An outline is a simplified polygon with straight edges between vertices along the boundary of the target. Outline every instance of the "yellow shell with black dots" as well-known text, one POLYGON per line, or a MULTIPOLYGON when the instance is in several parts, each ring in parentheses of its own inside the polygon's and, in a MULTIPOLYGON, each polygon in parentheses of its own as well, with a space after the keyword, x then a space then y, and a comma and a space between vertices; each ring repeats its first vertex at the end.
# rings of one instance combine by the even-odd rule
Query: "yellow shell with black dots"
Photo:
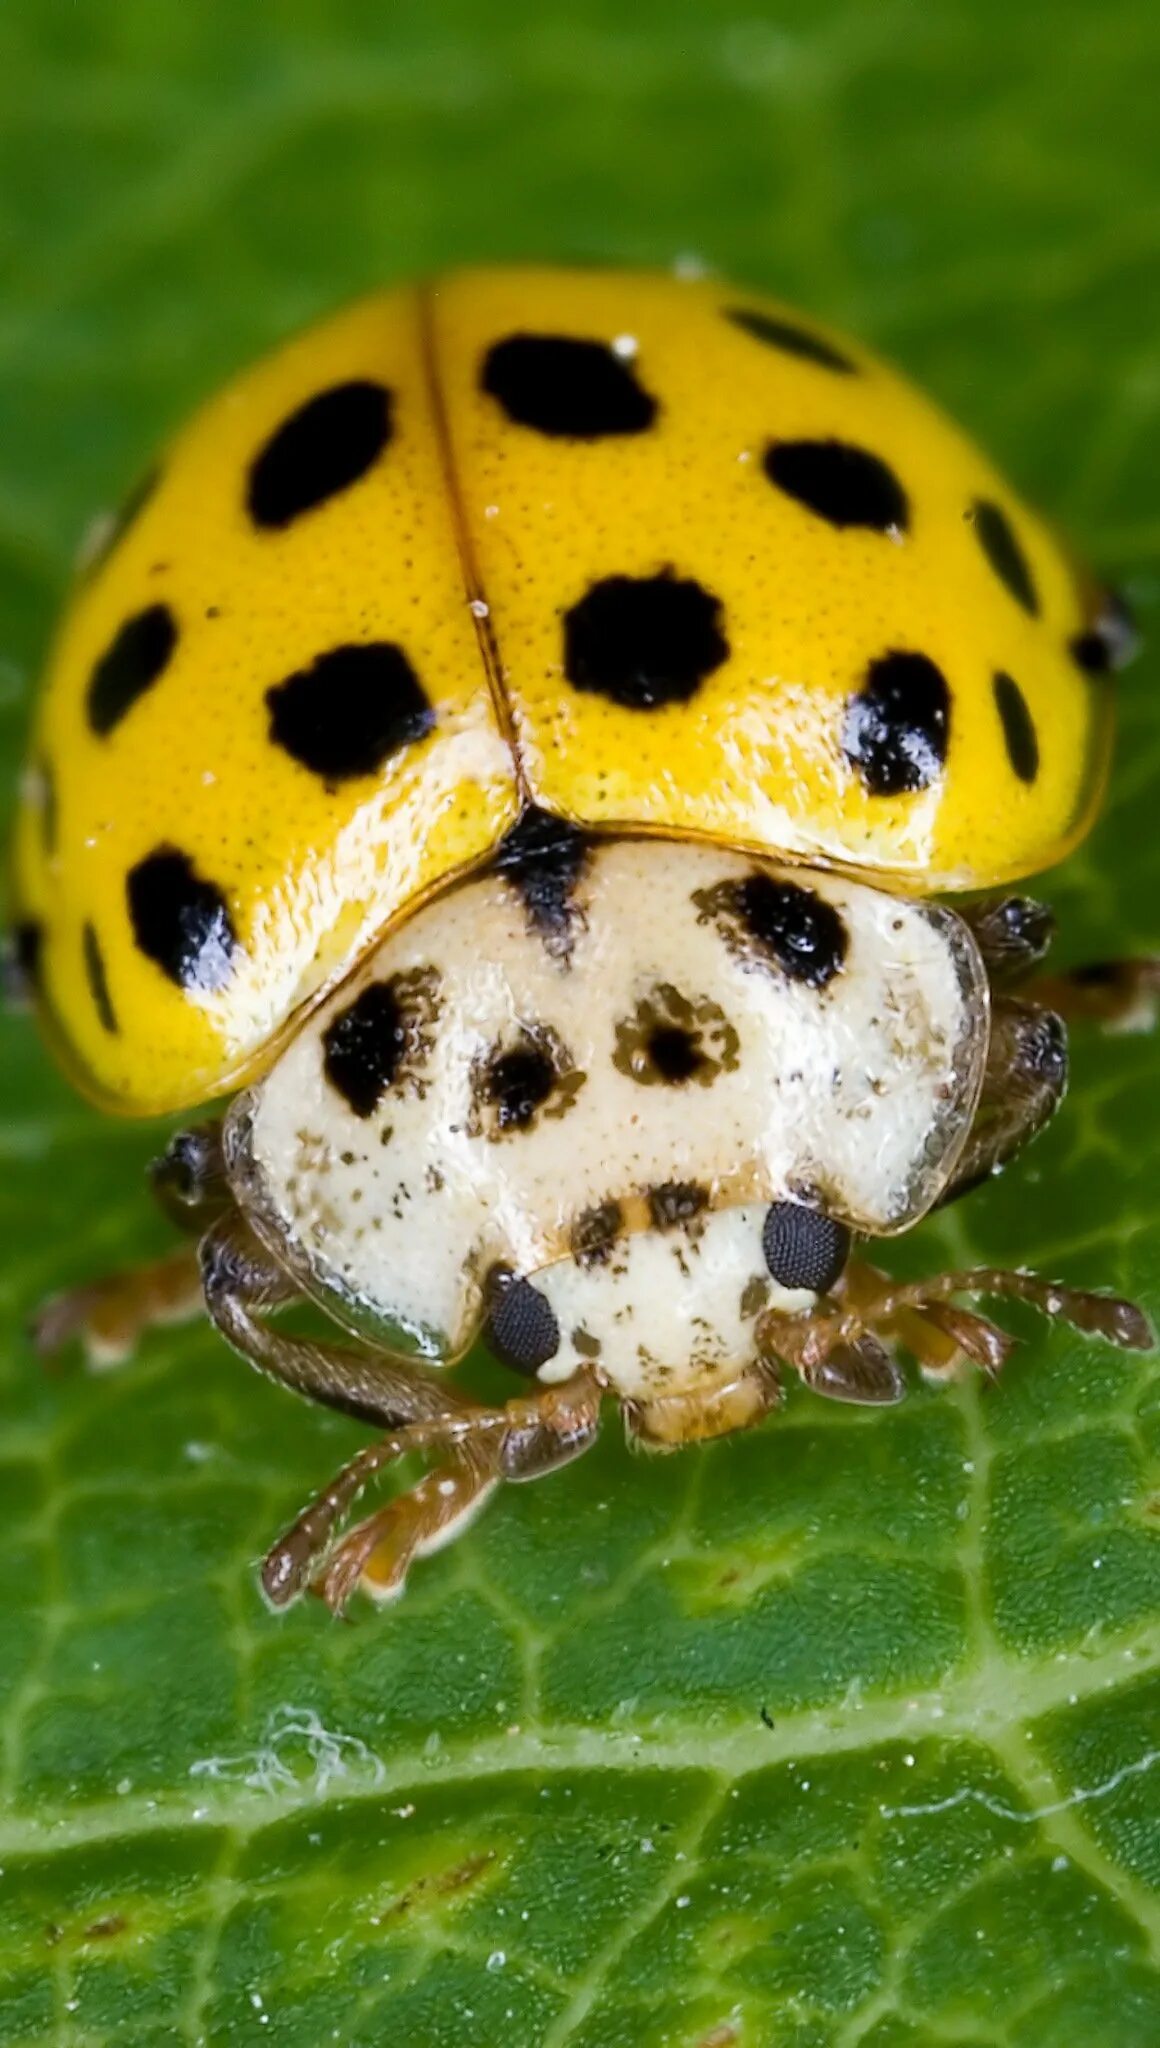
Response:
POLYGON ((705 839, 877 877, 912 894, 986 886, 1040 869, 1067 850, 1089 825, 1105 773, 1112 706, 1105 674, 1128 650, 1128 624, 978 452, 925 398, 858 346, 751 292, 663 275, 519 268, 477 270, 363 300, 284 347, 212 401, 171 445, 82 573, 48 668, 16 829, 16 917, 50 1030, 79 1083, 108 1106, 132 1113, 179 1109, 235 1086, 261 1070, 294 1021, 408 909, 487 856, 529 803, 584 825, 705 839))

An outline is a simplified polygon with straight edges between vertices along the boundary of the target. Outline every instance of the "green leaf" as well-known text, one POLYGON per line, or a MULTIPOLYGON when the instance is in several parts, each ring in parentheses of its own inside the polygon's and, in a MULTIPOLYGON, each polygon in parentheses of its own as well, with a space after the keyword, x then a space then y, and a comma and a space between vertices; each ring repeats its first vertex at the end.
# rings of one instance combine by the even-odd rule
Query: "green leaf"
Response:
MULTIPOLYGON (((54 1076, 25 1019, 0 1026, 3 1434, 0 1438, 0 2041, 82 2048, 234 2043, 601 2048, 1154 2048, 1160 2036, 1160 1390, 1157 1365, 1033 1326, 1000 1386, 917 1392, 897 1413, 841 1412, 801 1394, 757 1435, 666 1460, 631 1459, 616 1439, 542 1486, 508 1490, 460 1544, 417 1569, 401 1608, 338 1626, 313 1604, 275 1620, 255 1593, 254 1559, 361 1435, 258 1382, 201 1327, 153 1338, 119 1375, 44 1374, 22 1338, 24 1315, 44 1292, 165 1244, 141 1180, 158 1132, 98 1119, 54 1076)), ((87 514, 118 495, 160 432, 221 375, 319 309, 376 281, 488 254, 670 261, 687 251, 865 333, 930 384, 1156 621, 1160 140, 1153 93, 1160 15, 1146 0, 783 0, 733 8, 692 0, 292 0, 259 8, 182 0, 8 0, 0 19, 0 232, 8 253, 0 342, 0 720, 10 790, 31 678, 87 514)), ((1024 1164, 898 1249, 907 1270, 994 1256, 1132 1293, 1160 1312, 1160 1052, 1149 1038, 1078 1040, 1070 1105, 1024 1164)), ((1070 958, 1160 942, 1160 750, 1154 654, 1123 683, 1123 732, 1112 802, 1094 839, 1050 882, 1070 958)))

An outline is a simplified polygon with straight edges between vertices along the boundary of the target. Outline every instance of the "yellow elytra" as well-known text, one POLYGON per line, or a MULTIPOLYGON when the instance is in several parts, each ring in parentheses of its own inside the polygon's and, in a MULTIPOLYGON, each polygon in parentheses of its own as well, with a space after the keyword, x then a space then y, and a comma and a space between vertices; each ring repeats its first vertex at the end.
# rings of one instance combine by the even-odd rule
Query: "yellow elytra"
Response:
POLYGON ((1127 648, 1127 625, 979 453, 924 397, 860 347, 751 292, 655 274, 511 268, 474 271, 364 300, 284 347, 213 400, 176 439, 75 591, 50 664, 35 723, 16 834, 16 912, 51 1034, 79 1084, 109 1107, 134 1114, 181 1108, 228 1090, 262 1070, 297 1018, 409 909, 485 858, 529 804, 586 826, 699 838, 856 873, 917 894, 988 886, 1044 868, 1089 826, 1106 774, 1112 706, 1105 676, 1127 648))

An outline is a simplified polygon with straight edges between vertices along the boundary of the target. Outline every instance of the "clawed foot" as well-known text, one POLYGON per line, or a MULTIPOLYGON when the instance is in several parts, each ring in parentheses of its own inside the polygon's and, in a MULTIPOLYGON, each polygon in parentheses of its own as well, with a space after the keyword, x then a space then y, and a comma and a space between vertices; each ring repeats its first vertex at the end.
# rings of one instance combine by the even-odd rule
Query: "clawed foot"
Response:
POLYGON ((814 1391, 849 1402, 888 1403, 902 1398, 905 1382, 889 1347, 898 1344, 911 1353, 927 1375, 948 1378, 966 1359, 993 1376, 999 1372, 1017 1341, 997 1324, 950 1299, 957 1294, 1000 1295, 1026 1300, 1048 1316, 1128 1350, 1149 1351, 1156 1342, 1150 1323, 1136 1304, 1118 1297, 1066 1287, 1029 1273, 980 1267, 901 1284, 863 1261, 851 1261, 832 1305, 798 1317, 770 1311, 759 1322, 758 1337, 764 1354, 791 1364, 814 1391))

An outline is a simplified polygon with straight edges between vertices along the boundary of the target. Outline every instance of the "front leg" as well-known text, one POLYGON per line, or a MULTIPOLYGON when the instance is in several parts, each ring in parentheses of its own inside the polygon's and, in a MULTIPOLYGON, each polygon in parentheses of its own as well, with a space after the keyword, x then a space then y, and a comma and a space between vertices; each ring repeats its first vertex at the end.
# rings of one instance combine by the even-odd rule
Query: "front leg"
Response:
POLYGON ((904 1284, 864 1264, 859 1266, 856 1285, 847 1296, 799 1317, 770 1311, 758 1322, 758 1341, 765 1356, 783 1358, 815 1386, 828 1362, 842 1358, 849 1348, 879 1337, 904 1342, 930 1371, 948 1371, 962 1353, 994 1372, 1013 1348, 1009 1334, 952 1301, 957 1294, 1016 1297, 1033 1305, 1047 1316, 1127 1350, 1150 1351, 1156 1342, 1151 1326, 1138 1306, 1122 1298, 1064 1286, 1031 1273, 986 1267, 947 1272, 904 1284), (953 1347, 940 1359, 936 1343, 928 1350, 920 1328, 926 1322, 953 1347))

